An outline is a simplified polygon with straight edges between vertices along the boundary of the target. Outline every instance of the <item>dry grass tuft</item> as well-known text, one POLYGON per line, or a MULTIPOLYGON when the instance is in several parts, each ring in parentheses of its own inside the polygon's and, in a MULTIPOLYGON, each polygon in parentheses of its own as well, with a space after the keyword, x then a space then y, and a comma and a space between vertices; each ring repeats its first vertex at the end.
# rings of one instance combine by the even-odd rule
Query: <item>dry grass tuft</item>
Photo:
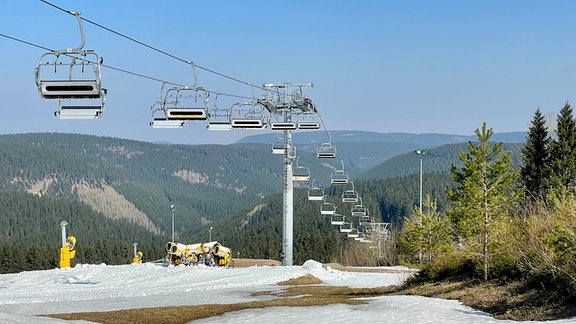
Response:
POLYGON ((321 280, 310 274, 307 274, 307 275, 297 278, 290 279, 286 281, 277 284, 283 286, 288 285, 307 285, 320 284, 324 283, 321 280))

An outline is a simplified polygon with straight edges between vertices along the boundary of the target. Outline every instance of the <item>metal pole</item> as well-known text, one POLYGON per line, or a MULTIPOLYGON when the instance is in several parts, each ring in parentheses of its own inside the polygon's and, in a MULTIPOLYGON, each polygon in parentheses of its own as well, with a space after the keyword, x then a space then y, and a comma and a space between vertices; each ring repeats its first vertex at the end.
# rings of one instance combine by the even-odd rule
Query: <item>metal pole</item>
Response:
POLYGON ((420 179, 419 196, 419 206, 421 213, 422 211, 422 176, 423 170, 422 165, 423 167, 423 160, 421 156, 420 161, 420 179))
POLYGON ((174 205, 173 203, 170 207, 172 214, 172 241, 170 242, 175 242, 174 233, 174 214, 175 208, 174 210, 174 205))
POLYGON ((136 258, 138 256, 137 253, 137 249, 138 243, 134 242, 133 245, 134 258, 136 258))
MULTIPOLYGON (((292 155, 291 130, 285 130, 284 133, 285 142, 284 161, 284 180, 283 203, 283 245, 282 243, 283 251, 283 266, 293 266, 293 178, 292 161, 293 157, 292 155)), ((285 116, 285 120, 290 118, 285 116)))
POLYGON ((213 228, 214 227, 210 227, 209 230, 209 242, 212 242, 211 236, 211 232, 213 228))
POLYGON ((62 221, 60 224, 61 228, 62 238, 62 248, 66 247, 66 238, 67 240, 66 233, 66 226, 69 224, 65 221, 62 221))
POLYGON ((422 168, 423 162, 423 156, 427 154, 427 151, 425 150, 416 150, 415 153, 417 155, 420 157, 420 179, 419 198, 419 208, 421 212, 422 210, 422 180, 423 166, 422 168))

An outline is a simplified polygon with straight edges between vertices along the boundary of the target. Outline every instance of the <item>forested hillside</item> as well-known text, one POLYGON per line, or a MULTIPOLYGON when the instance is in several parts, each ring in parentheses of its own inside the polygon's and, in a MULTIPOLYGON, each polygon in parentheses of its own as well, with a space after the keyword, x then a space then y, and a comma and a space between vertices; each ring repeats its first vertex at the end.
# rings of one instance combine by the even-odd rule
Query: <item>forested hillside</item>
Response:
MULTIPOLYGON (((163 256, 165 244, 171 237, 171 214, 169 206, 175 204, 175 236, 177 241, 188 243, 207 240, 207 228, 213 227, 213 238, 249 257, 281 258, 282 208, 282 157, 271 153, 270 144, 240 143, 229 145, 182 145, 156 144, 122 139, 82 135, 42 133, 32 134, 0 135, 0 162, 3 166, 0 172, 0 206, 2 271, 14 271, 12 260, 39 253, 47 256, 27 262, 29 269, 55 266, 57 259, 57 248, 60 243, 60 223, 63 219, 69 223, 69 231, 78 237, 78 255, 74 262, 127 263, 132 254, 132 242, 138 242, 145 252, 145 260, 155 260, 163 256)), ((298 157, 297 164, 308 168, 317 185, 324 187, 329 201, 334 202, 345 215, 351 207, 338 201, 343 191, 351 188, 357 191, 377 221, 398 224, 418 203, 418 157, 411 153, 416 144, 394 143, 349 142, 338 146, 339 159, 317 160, 313 152, 313 144, 297 143, 298 157), (331 173, 344 163, 345 168, 360 173, 367 170, 367 166, 388 155, 395 156, 357 179, 350 170, 351 183, 345 186, 329 185, 331 173), (375 148, 384 148, 388 151, 382 154, 375 148)), ((319 204, 306 199, 307 190, 304 183, 295 182, 295 262, 311 258, 324 261, 333 260, 349 240, 330 225, 329 219, 319 214, 319 204)), ((445 188, 451 183, 447 171, 451 162, 455 161, 460 144, 429 148, 424 163, 423 192, 437 199, 440 208, 446 205, 445 188)))
MULTIPOLYGON (((466 150, 467 143, 461 143, 459 144, 449 144, 436 147, 430 147, 422 148, 426 150, 426 155, 416 155, 413 151, 398 155, 365 172, 357 177, 359 179, 379 179, 400 176, 405 176, 420 173, 420 159, 422 159, 422 170, 423 174, 427 174, 431 172, 448 172, 452 163, 459 165, 458 156, 459 152, 466 150)), ((504 150, 512 152, 512 159, 515 165, 520 165, 520 149, 524 145, 521 143, 505 143, 503 146, 504 150)))
POLYGON ((29 270, 54 268, 58 266, 61 231, 60 222, 65 221, 69 224, 67 228, 67 234, 76 236, 78 240, 76 248, 78 254, 73 263, 99 263, 103 262, 109 264, 129 263, 133 256, 132 251, 132 243, 137 242, 142 250, 146 251, 146 260, 153 260, 162 256, 165 238, 151 233, 143 228, 132 224, 125 220, 111 220, 96 212, 83 203, 67 199, 55 199, 22 192, 0 191, 0 261, 0 273, 29 270))

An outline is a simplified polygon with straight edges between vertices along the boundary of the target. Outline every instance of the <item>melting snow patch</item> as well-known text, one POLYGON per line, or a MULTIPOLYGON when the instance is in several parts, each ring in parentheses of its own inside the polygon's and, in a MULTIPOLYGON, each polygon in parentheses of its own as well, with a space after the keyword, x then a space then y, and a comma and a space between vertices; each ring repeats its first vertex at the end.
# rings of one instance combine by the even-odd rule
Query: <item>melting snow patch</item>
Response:
POLYGON ((332 281, 336 280, 336 281, 349 279, 354 277, 354 274, 350 272, 340 271, 332 268, 328 266, 328 267, 324 268, 321 263, 313 260, 307 260, 302 266, 302 268, 308 271, 308 272, 324 282, 328 281, 332 281))

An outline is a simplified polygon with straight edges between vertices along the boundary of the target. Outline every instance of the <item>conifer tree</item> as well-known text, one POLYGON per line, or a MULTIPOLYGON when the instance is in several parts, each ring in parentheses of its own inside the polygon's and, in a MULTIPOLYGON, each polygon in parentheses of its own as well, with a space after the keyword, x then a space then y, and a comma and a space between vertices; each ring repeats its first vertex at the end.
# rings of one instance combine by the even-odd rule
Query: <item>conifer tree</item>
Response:
POLYGON ((551 174, 551 186, 558 188, 567 189, 571 191, 575 190, 576 170, 576 123, 573 116, 573 110, 568 101, 561 110, 558 116, 557 123, 556 136, 552 141, 550 145, 551 163, 550 162, 551 174))
POLYGON ((550 180, 550 170, 549 166, 550 158, 550 138, 544 117, 539 107, 534 114, 528 134, 525 146, 521 150, 521 157, 524 164, 521 169, 521 179, 524 186, 526 195, 536 199, 544 199, 548 184, 550 180))
POLYGON ((476 129, 475 133, 479 141, 478 145, 468 142, 468 152, 461 151, 459 157, 464 165, 459 169, 452 163, 451 170, 457 188, 447 188, 447 194, 454 206, 448 210, 448 215, 458 230, 459 234, 465 245, 472 249, 472 255, 476 254, 474 250, 474 243, 479 242, 481 249, 484 282, 488 280, 488 267, 489 249, 491 242, 491 227, 495 221, 508 217, 512 207, 516 206, 520 200, 523 193, 522 189, 517 187, 516 183, 519 178, 519 171, 513 168, 510 152, 503 152, 503 143, 501 142, 492 145, 488 142, 493 134, 492 128, 488 129, 485 122, 480 130, 476 129))
POLYGON ((438 212, 436 201, 431 199, 430 195, 427 195, 424 203, 425 209, 415 208, 412 217, 405 217, 400 242, 404 250, 413 255, 418 254, 421 260, 427 262, 431 262, 436 254, 440 252, 452 242, 452 229, 449 220, 438 212))

